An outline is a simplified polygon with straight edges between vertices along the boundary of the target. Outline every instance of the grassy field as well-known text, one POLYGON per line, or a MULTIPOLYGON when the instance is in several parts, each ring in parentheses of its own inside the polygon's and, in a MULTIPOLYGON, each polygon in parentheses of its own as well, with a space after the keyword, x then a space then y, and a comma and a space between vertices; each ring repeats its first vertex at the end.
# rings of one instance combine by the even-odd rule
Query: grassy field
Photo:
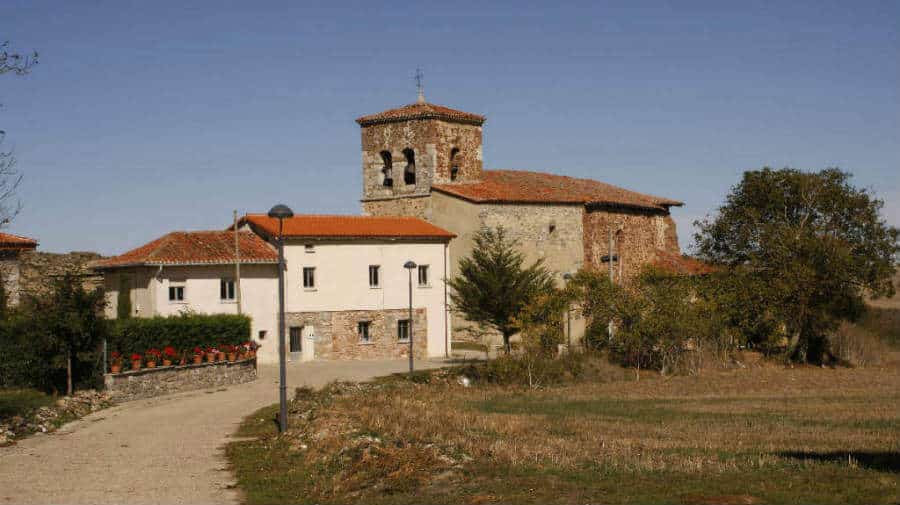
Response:
POLYGON ((0 389, 0 421, 17 415, 22 416, 40 407, 52 405, 56 399, 51 396, 35 390, 25 389, 0 389))
POLYGON ((335 385, 321 392, 301 391, 291 409, 291 431, 282 438, 275 437, 272 406, 245 419, 239 434, 252 439, 230 444, 226 451, 248 503, 691 503, 839 503, 894 504, 900 502, 900 364, 893 362, 879 368, 855 369, 789 368, 768 364, 738 370, 706 372, 699 376, 666 378, 644 372, 640 378, 612 367, 597 380, 537 391, 499 386, 460 387, 454 373, 440 372, 422 384, 396 378, 363 385, 335 385))

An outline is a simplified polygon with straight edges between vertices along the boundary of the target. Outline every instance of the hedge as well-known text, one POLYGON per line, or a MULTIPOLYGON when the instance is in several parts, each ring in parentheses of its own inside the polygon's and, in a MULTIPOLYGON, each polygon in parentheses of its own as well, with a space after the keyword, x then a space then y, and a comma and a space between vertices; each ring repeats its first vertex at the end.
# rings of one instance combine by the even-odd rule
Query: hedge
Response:
POLYGON ((196 347, 210 347, 224 344, 235 345, 249 341, 251 337, 251 319, 244 315, 208 315, 186 314, 169 317, 139 318, 122 319, 113 321, 108 342, 108 352, 118 351, 126 356, 132 353, 144 354, 150 348, 161 349, 166 346, 171 346, 180 351, 189 351, 196 347))

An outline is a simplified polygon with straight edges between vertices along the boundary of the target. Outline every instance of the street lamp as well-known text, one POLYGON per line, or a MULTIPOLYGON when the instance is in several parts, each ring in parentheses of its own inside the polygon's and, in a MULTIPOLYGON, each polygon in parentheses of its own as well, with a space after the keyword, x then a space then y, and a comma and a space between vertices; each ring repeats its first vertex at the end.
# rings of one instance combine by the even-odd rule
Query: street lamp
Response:
MULTIPOLYGON (((567 350, 571 353, 571 306, 567 301, 567 350)), ((566 286, 567 286, 572 277, 571 273, 566 272, 563 276, 566 286)))
POLYGON ((279 344, 279 359, 280 375, 279 398, 280 405, 279 418, 279 433, 284 433, 287 428, 287 396, 286 373, 285 332, 285 307, 284 274, 285 269, 284 250, 283 223, 284 219, 293 217, 293 211, 284 204, 277 204, 270 209, 268 217, 279 220, 277 243, 278 247, 278 286, 279 308, 278 316, 279 344))
POLYGON ((413 312, 412 295, 413 291, 412 284, 412 271, 417 268, 417 264, 411 260, 408 260, 403 266, 408 270, 409 280, 409 321, 408 326, 409 348, 409 372, 411 377, 414 371, 413 348, 413 312))

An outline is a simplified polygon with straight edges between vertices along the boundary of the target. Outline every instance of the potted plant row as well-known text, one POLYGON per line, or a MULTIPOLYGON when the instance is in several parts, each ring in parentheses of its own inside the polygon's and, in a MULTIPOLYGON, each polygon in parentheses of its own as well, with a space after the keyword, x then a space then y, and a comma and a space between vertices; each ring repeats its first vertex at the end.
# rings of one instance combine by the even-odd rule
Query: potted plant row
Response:
MULTIPOLYGON (((205 359, 207 363, 224 362, 232 362, 247 359, 251 359, 255 357, 259 345, 251 341, 238 345, 225 344, 220 346, 201 347, 197 346, 191 352, 187 351, 180 353, 172 346, 165 346, 162 351, 155 348, 148 349, 144 354, 132 353, 130 357, 132 371, 141 369, 144 365, 149 369, 156 368, 159 362, 165 367, 171 366, 177 361, 179 365, 187 365, 187 355, 192 355, 192 364, 201 364, 205 359)), ((110 372, 114 374, 121 373, 124 359, 122 354, 117 351, 113 351, 110 356, 110 372)))

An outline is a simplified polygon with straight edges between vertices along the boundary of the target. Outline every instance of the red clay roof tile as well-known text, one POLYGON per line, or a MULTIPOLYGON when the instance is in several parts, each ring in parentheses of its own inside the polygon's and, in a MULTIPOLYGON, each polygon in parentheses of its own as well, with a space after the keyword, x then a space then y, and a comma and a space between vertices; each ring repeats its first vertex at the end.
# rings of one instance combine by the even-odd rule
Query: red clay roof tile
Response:
POLYGON ((360 117, 355 121, 361 126, 393 122, 398 122, 413 119, 435 119, 479 125, 483 124, 486 118, 481 115, 465 112, 439 105, 427 103, 415 103, 373 114, 360 117))
MULTIPOLYGON (((284 233, 286 237, 331 238, 408 238, 449 240, 456 235, 420 219, 408 217, 357 216, 339 215, 297 215, 284 221, 284 233)), ((278 221, 263 214, 248 214, 241 219, 240 224, 248 223, 263 233, 270 235, 276 235, 278 231, 278 221)))
POLYGON ((681 206, 682 202, 640 193, 593 180, 536 172, 512 170, 485 170, 483 174, 483 181, 474 183, 442 184, 433 185, 433 189, 471 201, 481 203, 561 203, 606 205, 665 210, 670 206, 681 206))
POLYGON ((0 249, 33 249, 37 247, 38 243, 36 240, 26 237, 5 233, 0 233, 0 249))
POLYGON ((656 251, 656 257, 651 264, 667 272, 680 275, 703 275, 712 273, 718 270, 716 266, 691 257, 664 251, 656 251))
MULTIPOLYGON (((149 265, 225 264, 234 262, 234 233, 230 231, 195 231, 191 232, 177 231, 167 234, 142 246, 121 255, 98 261, 91 265, 97 268, 111 268, 127 266, 149 265)), ((241 263, 277 263, 278 256, 274 248, 260 237, 252 233, 242 231, 239 235, 239 247, 241 263)))

